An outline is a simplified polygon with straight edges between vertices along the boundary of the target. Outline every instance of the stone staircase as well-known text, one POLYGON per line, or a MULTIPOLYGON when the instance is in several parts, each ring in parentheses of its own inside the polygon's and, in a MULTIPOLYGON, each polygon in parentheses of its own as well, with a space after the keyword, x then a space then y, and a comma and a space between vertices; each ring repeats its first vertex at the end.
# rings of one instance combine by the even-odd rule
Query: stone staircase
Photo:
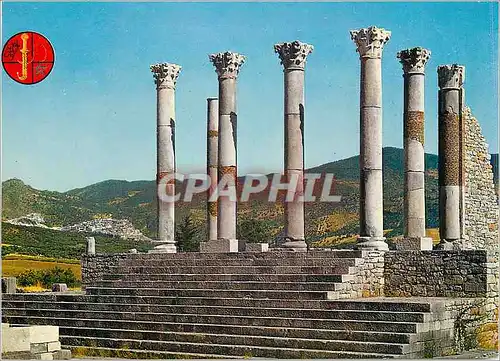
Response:
POLYGON ((86 294, 22 294, 2 295, 2 320, 13 325, 39 324, 60 326, 60 342, 66 348, 72 349, 75 355, 145 358, 234 358, 249 357, 282 358, 368 358, 419 357, 426 353, 424 342, 434 332, 436 304, 430 301, 374 298, 349 300, 328 300, 328 293, 342 288, 343 282, 351 277, 350 273, 357 265, 361 253, 357 251, 331 251, 331 252, 239 254, 139 254, 127 256, 105 273, 101 279, 86 287, 86 294))

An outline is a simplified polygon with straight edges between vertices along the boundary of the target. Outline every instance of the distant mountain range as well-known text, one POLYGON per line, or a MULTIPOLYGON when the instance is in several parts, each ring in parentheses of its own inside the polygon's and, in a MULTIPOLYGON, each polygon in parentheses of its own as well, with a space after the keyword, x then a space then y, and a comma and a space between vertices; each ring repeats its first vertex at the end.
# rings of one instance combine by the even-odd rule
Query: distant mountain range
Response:
MULTIPOLYGON (((156 225, 156 181, 135 181, 109 180, 65 192, 45 191, 34 189, 17 178, 2 182, 3 200, 2 219, 6 220, 33 213, 40 213, 48 226, 66 226, 93 219, 103 218, 128 219, 133 225, 147 236, 154 238, 156 225)), ((335 194, 343 196, 341 203, 320 203, 306 204, 306 234, 311 239, 319 239, 326 236, 357 233, 359 225, 357 216, 359 199, 359 155, 326 164, 306 170, 315 173, 334 173, 336 180, 335 194)), ((401 229, 402 223, 403 187, 403 149, 387 147, 383 149, 384 201, 384 228, 389 229, 401 229)), ((283 224, 283 208, 281 203, 268 203, 265 197, 254 197, 250 202, 239 204, 237 216, 241 219, 252 217, 266 222, 279 233, 283 224)), ((438 226, 438 174, 437 169, 438 157, 433 154, 426 154, 426 182, 427 226, 430 228, 438 226)), ((179 202, 176 206, 176 220, 181 220, 186 214, 190 213, 203 232, 205 228, 205 196, 195 195, 192 202, 188 203, 179 202)), ((498 184, 498 154, 493 154, 491 160, 495 176, 495 183, 498 184)))

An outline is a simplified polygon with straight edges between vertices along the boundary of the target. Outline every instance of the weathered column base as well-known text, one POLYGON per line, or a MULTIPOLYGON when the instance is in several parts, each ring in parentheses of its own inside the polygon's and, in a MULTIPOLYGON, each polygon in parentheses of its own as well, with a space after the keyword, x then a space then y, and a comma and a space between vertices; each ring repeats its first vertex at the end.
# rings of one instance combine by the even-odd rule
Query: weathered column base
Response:
POLYGON ((372 249, 376 250, 387 251, 389 250, 388 245, 385 241, 387 239, 384 237, 378 237, 360 236, 357 241, 356 248, 357 249, 372 249))
POLYGON ((396 250, 433 250, 433 242, 432 238, 428 237, 404 237, 396 243, 396 250))
POLYGON ((200 243, 200 253, 234 253, 241 252, 245 251, 245 247, 246 243, 244 240, 230 239, 219 239, 217 240, 212 240, 200 243))
POLYGON ((289 238, 285 238, 284 242, 282 246, 284 248, 287 250, 291 251, 300 252, 307 252, 307 245, 305 241, 306 240, 300 240, 289 238))
POLYGON ((153 250, 148 251, 148 253, 177 253, 177 249, 176 248, 175 243, 162 243, 155 246, 153 250))

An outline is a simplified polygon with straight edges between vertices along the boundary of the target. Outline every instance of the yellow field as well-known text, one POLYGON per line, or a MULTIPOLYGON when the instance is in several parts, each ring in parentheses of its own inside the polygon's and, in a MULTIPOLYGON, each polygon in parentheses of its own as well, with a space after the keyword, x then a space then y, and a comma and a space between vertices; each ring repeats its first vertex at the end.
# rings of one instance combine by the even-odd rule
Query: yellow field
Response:
POLYGON ((439 243, 440 238, 439 233, 439 228, 430 228, 426 229, 426 236, 431 238, 433 239, 433 243, 439 243))
POLYGON ((57 259, 45 257, 30 256, 24 255, 13 254, 5 257, 2 261, 2 276, 7 277, 15 277, 25 271, 32 269, 34 270, 49 269, 53 268, 57 266, 66 269, 71 269, 78 279, 81 279, 81 268, 78 260, 62 259, 57 259))
MULTIPOLYGON (((337 245, 354 243, 359 235, 354 235, 334 236, 330 236, 314 242, 311 244, 315 247, 330 247, 334 245, 337 245)), ((434 244, 438 244, 440 239, 439 236, 439 228, 427 228, 426 231, 426 236, 432 238, 434 244)), ((393 230, 391 229, 384 230, 384 235, 385 235, 393 230)))

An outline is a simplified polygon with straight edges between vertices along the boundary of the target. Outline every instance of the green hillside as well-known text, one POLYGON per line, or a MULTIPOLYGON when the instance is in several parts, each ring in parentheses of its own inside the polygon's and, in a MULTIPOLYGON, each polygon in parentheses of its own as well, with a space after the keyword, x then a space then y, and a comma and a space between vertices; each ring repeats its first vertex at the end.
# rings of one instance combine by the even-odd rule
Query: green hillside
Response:
MULTIPOLYGON (((68 225, 99 217, 127 218, 147 236, 155 238, 156 218, 156 186, 154 181, 132 181, 110 180, 62 193, 37 190, 25 184, 20 179, 11 179, 2 183, 3 191, 3 200, 2 219, 7 220, 34 212, 41 213, 49 226, 68 225)), ((357 216, 359 200, 359 155, 309 169, 308 172, 325 173, 333 173, 337 180, 335 193, 342 196, 342 201, 338 204, 316 202, 312 204, 306 204, 306 234, 312 240, 332 235, 358 232, 357 216)), ((386 229, 401 229, 402 223, 403 191, 403 149, 387 147, 383 149, 384 179, 384 225, 386 229)), ((250 202, 239 205, 239 220, 251 218, 266 220, 278 233, 283 226, 283 206, 279 203, 268 203, 264 197, 257 197, 250 202)), ((438 226, 438 189, 437 156, 433 154, 426 154, 426 182, 427 226, 430 228, 438 226)), ((199 195, 194 197, 193 202, 176 204, 176 218, 179 222, 186 214, 191 213, 201 232, 205 232, 205 196, 199 195)), ((492 162, 495 172, 498 168, 498 155, 492 155, 492 162)), ((497 172, 494 179, 498 181, 497 172)))
POLYGON ((108 237, 92 234, 64 232, 36 227, 25 227, 2 222, 2 258, 12 253, 18 253, 26 255, 45 256, 50 257, 76 259, 80 257, 86 251, 86 236, 93 236, 96 240, 96 252, 101 253, 112 253, 127 252, 130 248, 135 248, 139 251, 146 251, 153 248, 152 243, 138 241, 126 240, 116 237, 108 237))

